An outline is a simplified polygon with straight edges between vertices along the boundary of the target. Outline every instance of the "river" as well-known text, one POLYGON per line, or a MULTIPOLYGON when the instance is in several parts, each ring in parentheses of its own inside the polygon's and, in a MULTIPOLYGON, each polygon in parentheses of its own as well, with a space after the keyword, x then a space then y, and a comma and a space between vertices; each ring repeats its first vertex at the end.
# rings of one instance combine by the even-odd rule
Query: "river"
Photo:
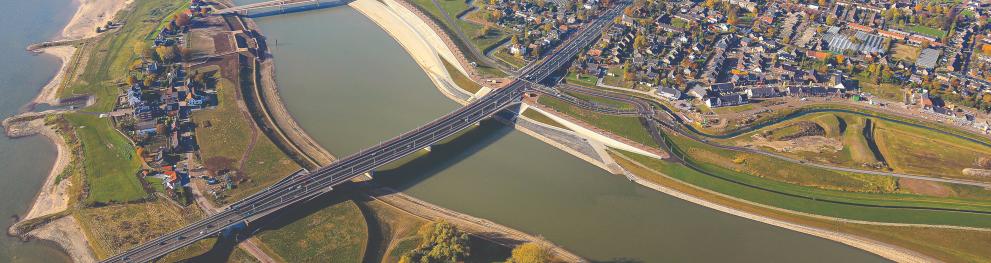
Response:
MULTIPOLYGON (((0 43, 0 55, 3 59, 0 65, 0 118, 5 118, 21 111, 26 104, 33 100, 39 91, 58 71, 60 64, 59 59, 46 55, 36 55, 25 51, 26 45, 51 39, 59 34, 77 7, 69 0, 48 0, 46 1, 0 1, 0 10, 7 10, 0 20, 0 35, 3 39, 0 43)), ((4 219, 4 231, 12 222, 12 216, 25 214, 49 172, 56 156, 55 146, 41 136, 18 139, 10 139, 0 134, 0 199, 0 214, 4 219)), ((60 250, 53 246, 39 242, 24 242, 4 234, 0 239, 0 262, 69 262, 68 257, 60 250)))
MULTIPOLYGON (((691 261, 778 262, 877 262, 886 260, 877 256, 842 244, 752 221, 699 206, 631 183, 499 123, 486 123, 447 144, 437 146, 427 155, 399 168, 378 172, 378 179, 423 200, 542 236, 580 255, 596 261, 635 262, 691 261)), ((276 61, 277 79, 284 102, 302 127, 321 144, 337 156, 347 155, 413 128, 459 107, 440 93, 401 46, 373 23, 348 6, 292 14, 255 18, 261 30, 269 39, 276 61)))

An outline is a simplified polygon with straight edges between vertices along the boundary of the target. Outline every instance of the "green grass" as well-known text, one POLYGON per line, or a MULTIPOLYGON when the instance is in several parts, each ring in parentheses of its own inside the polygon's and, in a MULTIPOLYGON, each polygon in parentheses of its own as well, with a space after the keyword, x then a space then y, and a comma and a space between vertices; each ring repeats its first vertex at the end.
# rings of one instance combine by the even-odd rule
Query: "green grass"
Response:
POLYGON ((907 62, 914 63, 920 54, 921 52, 921 48, 903 44, 896 44, 893 49, 894 53, 892 57, 897 60, 899 60, 907 62))
POLYGON ((346 200, 314 212, 303 213, 301 217, 292 222, 273 230, 266 230, 257 235, 265 244, 270 251, 288 262, 362 262, 368 238, 367 226, 361 211, 354 201, 346 200))
POLYGON ((448 72, 457 86, 466 91, 470 93, 475 94, 483 87, 479 84, 473 81, 463 74, 449 62, 446 60, 442 59, 445 67, 448 72))
POLYGON ((395 261, 385 261, 388 262, 398 262, 401 257, 406 253, 413 250, 418 247, 422 240, 419 236, 413 236, 397 241, 397 242, 388 255, 389 259, 395 261))
POLYGON ((458 19, 457 15, 467 10, 470 6, 463 0, 437 0, 443 10, 438 10, 431 0, 415 0, 412 2, 418 5, 436 19, 449 28, 453 29, 456 25, 465 36, 469 42, 474 45, 481 51, 488 50, 507 37, 501 30, 495 29, 491 30, 484 35, 478 34, 484 27, 484 26, 458 19), (455 24, 450 24, 442 12, 446 12, 455 24))
POLYGON ((675 27, 684 29, 688 29, 689 24, 688 21, 678 18, 672 18, 671 21, 671 25, 675 27))
POLYGON ((988 181, 988 178, 975 177, 963 175, 962 170, 966 168, 976 168, 976 160, 981 157, 991 157, 991 148, 954 137, 936 133, 913 127, 882 122, 876 122, 875 136, 879 148, 895 171, 940 177, 948 177, 975 180, 988 181))
POLYGON ((163 180, 159 178, 151 177, 149 177, 145 179, 150 186, 158 192, 165 193, 166 193, 165 187, 163 184, 163 180))
POLYGON ((868 139, 864 136, 866 128, 867 120, 856 116, 850 116, 844 119, 848 125, 843 135, 843 143, 845 148, 849 150, 850 159, 854 162, 859 163, 872 163, 880 161, 875 156, 874 151, 870 148, 868 139))
POLYGON ((74 113, 65 115, 66 120, 73 125, 83 148, 83 161, 88 189, 88 194, 85 200, 86 204, 134 201, 141 199, 147 196, 136 174, 141 167, 141 161, 130 141, 112 127, 108 119, 103 119, 88 114, 74 113))
MULTIPOLYGON (((707 176, 702 174, 677 174, 677 167, 672 167, 665 170, 668 174, 661 174, 654 170, 664 166, 678 166, 670 163, 651 164, 651 170, 630 161, 618 154, 610 153, 622 167, 642 178, 680 192, 741 211, 807 226, 865 237, 919 252, 946 262, 978 262, 991 256, 991 250, 982 249, 991 245, 991 232, 970 230, 903 226, 893 226, 845 222, 809 216, 778 210, 774 210, 742 201, 709 189, 719 189, 735 194, 743 189, 735 189, 733 184, 722 184, 720 180, 708 181, 703 178, 692 178, 696 176, 707 176), (698 179, 691 182, 674 179, 675 174, 685 178, 698 179)), ((775 193, 764 193, 772 197, 775 193)))
POLYGON ((563 129, 570 130, 566 127, 558 122, 541 113, 531 109, 526 109, 521 115, 535 121, 563 129))
POLYGON ((579 77, 579 74, 574 72, 569 72, 565 79, 567 83, 573 84, 586 87, 595 87, 598 81, 597 77, 591 75, 583 74, 579 77))
POLYGON ((558 99, 545 96, 541 96, 538 101, 540 104, 545 105, 558 111, 622 137, 626 138, 638 143, 651 147, 659 147, 659 143, 655 142, 650 134, 643 126, 637 117, 630 117, 603 115, 580 109, 558 99))
POLYGON ((94 253, 98 259, 103 259, 122 252, 141 243, 165 234, 202 218, 203 212, 196 206, 181 208, 160 199, 157 201, 134 204, 113 205, 94 208, 82 209, 74 214, 85 234, 94 253))
POLYGON ((492 53, 492 56, 516 68, 521 68, 526 66, 527 62, 523 59, 512 54, 510 54, 507 48, 500 48, 500 49, 492 53))
POLYGON ((607 85, 626 88, 632 88, 633 84, 632 82, 629 82, 623 79, 624 70, 619 66, 614 66, 616 67, 611 67, 606 70, 614 76, 609 76, 609 74, 603 77, 603 83, 607 85))
POLYGON ((565 92, 567 94, 583 100, 592 102, 596 103, 600 105, 612 107, 624 110, 635 110, 635 105, 625 102, 594 96, 587 95, 579 93, 571 92, 565 92))
MULTIPOLYGON (((200 148, 200 155, 204 161, 217 157, 228 158, 237 162, 248 148, 251 141, 253 127, 249 123, 247 118, 237 106, 237 94, 233 83, 225 79, 220 79, 216 88, 217 92, 218 106, 213 109, 196 111, 192 115, 192 121, 197 125, 196 132, 197 143, 200 148), (209 127, 206 126, 209 121, 209 127)), ((266 138, 260 134, 259 140, 266 138)))
POLYGON ((881 206, 914 206, 973 209, 983 211, 991 211, 991 203, 945 198, 932 198, 921 196, 898 194, 884 194, 854 193, 805 187, 775 181, 705 165, 705 173, 690 168, 684 165, 659 160, 630 153, 623 153, 630 159, 671 177, 696 186, 752 202, 795 211, 847 219, 879 222, 925 224, 966 226, 984 228, 991 228, 991 215, 944 211, 872 207, 830 202, 829 201, 881 206))
POLYGON ((940 29, 919 25, 914 25, 909 28, 910 31, 921 34, 942 39, 942 38, 946 37, 947 32, 940 29))
POLYGON ((757 107, 753 104, 746 104, 742 105, 733 106, 725 107, 719 107, 710 109, 714 112, 714 113, 722 115, 727 114, 732 114, 739 113, 752 110, 756 108, 757 107))

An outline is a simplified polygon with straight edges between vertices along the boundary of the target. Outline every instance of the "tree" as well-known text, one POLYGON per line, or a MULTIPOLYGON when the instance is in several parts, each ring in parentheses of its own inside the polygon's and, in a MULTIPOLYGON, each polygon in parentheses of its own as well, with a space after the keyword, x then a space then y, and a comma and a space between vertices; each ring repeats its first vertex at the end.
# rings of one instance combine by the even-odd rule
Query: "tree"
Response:
POLYGON ((183 12, 184 13, 175 14, 174 19, 176 26, 181 27, 179 28, 185 27, 190 25, 191 21, 191 19, 189 15, 183 12))
POLYGON ((179 58, 179 54, 174 46, 159 46, 154 49, 156 53, 162 62, 169 63, 177 62, 179 58))
POLYGON ((735 10, 731 10, 728 15, 727 18, 727 23, 731 25, 735 25, 738 21, 737 11, 735 10))
POLYGON ((154 76, 150 75, 149 75, 145 77, 143 81, 143 85, 146 87, 151 87, 154 83, 154 76))
POLYGON ((633 46, 635 50, 639 50, 643 49, 646 45, 647 44, 647 40, 645 36, 643 34, 639 33, 638 33, 635 38, 633 44, 633 46))
POLYGON ((138 78, 133 75, 128 75, 126 82, 128 86, 132 86, 137 83, 138 83, 138 78))
POLYGON ((512 256, 505 262, 510 263, 545 263, 550 262, 551 257, 548 249, 535 243, 530 242, 518 246, 512 250, 512 256))
POLYGON ((459 230, 453 225, 446 222, 443 221, 424 225, 418 232, 422 240, 420 245, 415 249, 406 253, 400 260, 400 262, 458 262, 464 260, 470 254, 469 241, 467 234, 459 230))

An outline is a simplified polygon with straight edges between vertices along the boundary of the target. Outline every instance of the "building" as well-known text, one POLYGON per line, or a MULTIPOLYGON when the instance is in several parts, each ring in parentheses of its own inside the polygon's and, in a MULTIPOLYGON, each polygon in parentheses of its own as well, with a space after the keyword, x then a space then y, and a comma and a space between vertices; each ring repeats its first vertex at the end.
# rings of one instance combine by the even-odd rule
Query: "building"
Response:
POLYGON ((716 96, 710 98, 706 100, 706 105, 712 108, 732 106, 746 104, 749 102, 746 95, 742 94, 732 94, 728 95, 724 95, 716 96))
POLYGON ((670 100, 677 100, 681 98, 682 96, 682 92, 675 88, 666 87, 662 87, 658 89, 657 90, 657 94, 661 96, 670 100))
POLYGON ((917 59, 915 63, 916 67, 918 68, 930 70, 934 69, 936 67, 938 59, 942 52, 941 50, 929 48, 925 48, 921 53, 917 59))
POLYGON ((751 88, 746 90, 746 93, 749 98, 768 98, 777 97, 781 95, 776 89, 769 87, 762 87, 760 88, 751 88))

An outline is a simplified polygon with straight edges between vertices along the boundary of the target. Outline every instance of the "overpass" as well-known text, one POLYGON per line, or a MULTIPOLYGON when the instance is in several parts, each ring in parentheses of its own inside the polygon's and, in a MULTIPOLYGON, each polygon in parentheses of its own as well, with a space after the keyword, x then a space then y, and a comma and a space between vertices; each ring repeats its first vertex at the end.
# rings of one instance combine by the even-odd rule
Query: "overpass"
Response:
POLYGON ((300 7, 308 5, 312 5, 318 7, 322 4, 326 3, 331 4, 339 4, 349 2, 349 0, 275 0, 271 1, 268 1, 238 6, 215 10, 212 14, 223 15, 232 14, 247 15, 249 11, 263 9, 271 9, 276 8, 283 9, 295 7, 300 7))
POLYGON ((306 174, 297 174, 285 178, 261 191, 234 203, 225 210, 167 234, 148 241, 125 252, 107 259, 102 262, 149 262, 197 241, 217 234, 234 225, 252 222, 288 206, 310 200, 330 191, 335 187, 376 168, 426 148, 499 112, 521 102, 524 92, 531 89, 532 84, 544 81, 554 72, 570 62, 577 54, 596 40, 605 26, 618 16, 629 1, 623 1, 616 4, 595 20, 587 25, 573 37, 543 60, 524 67, 522 80, 517 80, 502 88, 495 90, 471 103, 415 129, 341 159, 329 165, 306 174))

